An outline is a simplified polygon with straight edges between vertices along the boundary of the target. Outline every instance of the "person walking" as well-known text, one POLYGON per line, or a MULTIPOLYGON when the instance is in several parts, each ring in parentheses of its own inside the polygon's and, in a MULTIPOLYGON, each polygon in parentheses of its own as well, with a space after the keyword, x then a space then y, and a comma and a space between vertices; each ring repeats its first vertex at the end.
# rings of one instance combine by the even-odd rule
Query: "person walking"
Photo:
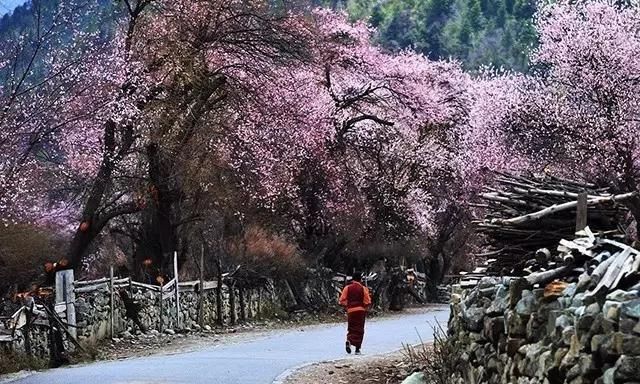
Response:
POLYGON ((365 328, 365 322, 366 314, 371 305, 371 299, 369 291, 362 283, 362 276, 360 272, 355 272, 352 278, 352 282, 344 287, 339 298, 339 304, 346 309, 348 326, 347 329, 346 352, 350 354, 352 346, 355 346, 355 354, 360 354, 365 328))

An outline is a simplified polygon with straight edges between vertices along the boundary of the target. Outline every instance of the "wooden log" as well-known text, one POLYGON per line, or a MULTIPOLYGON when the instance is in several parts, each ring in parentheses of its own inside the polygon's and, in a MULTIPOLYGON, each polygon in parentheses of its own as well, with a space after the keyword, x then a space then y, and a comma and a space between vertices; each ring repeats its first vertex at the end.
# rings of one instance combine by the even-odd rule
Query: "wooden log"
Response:
POLYGON ((526 189, 528 188, 513 188, 513 190, 519 193, 526 194, 538 194, 551 196, 555 197, 559 197, 575 199, 579 199, 579 196, 583 194, 589 199, 599 198, 604 197, 611 197, 611 194, 588 194, 585 192, 581 193, 577 193, 565 191, 544 189, 534 188, 526 189))
MULTIPOLYGON (((576 201, 560 204, 556 204, 538 211, 517 217, 508 219, 492 219, 491 224, 516 225, 531 221, 536 220, 551 214, 570 209, 575 208, 579 202, 576 201)), ((637 191, 628 193, 612 196, 594 198, 587 201, 588 206, 589 205, 601 204, 607 202, 617 202, 626 200, 637 196, 637 191)))
POLYGON ((573 270, 570 266, 563 266, 548 271, 535 273, 530 275, 526 277, 528 284, 533 285, 540 284, 542 285, 564 276, 573 270))
POLYGON ((535 255, 537 260, 542 263, 547 262, 552 259, 551 258, 551 254, 548 248, 541 248, 536 251, 535 255))

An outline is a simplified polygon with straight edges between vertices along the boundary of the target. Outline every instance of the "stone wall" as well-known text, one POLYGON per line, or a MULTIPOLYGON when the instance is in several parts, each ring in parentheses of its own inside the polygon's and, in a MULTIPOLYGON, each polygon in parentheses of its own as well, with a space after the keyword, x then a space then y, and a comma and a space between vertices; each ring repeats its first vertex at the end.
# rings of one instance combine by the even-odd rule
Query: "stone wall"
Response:
POLYGON ((588 284, 569 283, 560 295, 545 295, 544 288, 532 288, 522 279, 496 278, 484 277, 475 288, 466 290, 454 285, 448 333, 462 352, 459 376, 451 382, 464 383, 513 383, 524 384, 543 383, 569 383, 573 384, 596 383, 640 383, 640 299, 638 290, 623 291, 617 290, 599 298, 586 296, 584 292, 588 284))
MULTIPOLYGON (((221 292, 221 315, 217 313, 217 291, 215 287, 204 290, 202 294, 202 311, 203 319, 202 326, 207 328, 221 325, 225 326, 237 322, 251 321, 276 316, 283 312, 284 305, 292 300, 287 295, 287 291, 270 280, 264 288, 241 288, 222 285, 221 292)), ((142 324, 147 330, 161 331, 173 334, 178 328, 182 331, 196 331, 200 329, 199 314, 200 293, 196 283, 180 285, 180 312, 181 326, 178 327, 176 301, 175 294, 166 292, 160 309, 160 290, 136 285, 124 285, 116 286, 116 290, 123 289, 139 306, 139 318, 142 324), (159 319, 162 312, 162 327, 159 319)), ((80 291, 76 290, 75 304, 77 337, 81 344, 90 345, 111 337, 110 303, 111 295, 108 285, 103 283, 90 292, 86 292, 86 286, 80 291)), ((32 355, 48 359, 49 351, 49 330, 45 317, 38 319, 29 332, 32 355)), ((127 318, 124 303, 117 292, 114 296, 114 337, 129 334, 136 330, 132 320, 127 318)), ((25 327, 16 330, 12 348, 19 352, 25 352, 25 327)), ((65 349, 72 350, 73 346, 64 336, 65 349)), ((216 285, 210 282, 206 285, 210 287, 216 285)))
MULTIPOLYGON (((178 327, 176 309, 175 295, 162 301, 162 328, 160 322, 160 292, 140 287, 133 286, 125 289, 140 306, 139 318, 144 327, 148 329, 164 330, 181 328, 187 330, 196 330, 200 328, 198 316, 200 293, 192 289, 180 291, 180 311, 181 327, 178 327)), ((80 342, 95 342, 110 337, 110 293, 108 287, 93 292, 77 294, 76 301, 76 316, 78 324, 78 334, 80 342)), ((264 288, 246 289, 230 288, 223 284, 222 289, 222 321, 225 326, 231 324, 232 318, 231 291, 235 296, 235 321, 249 321, 260 317, 261 309, 280 306, 279 299, 264 288), (244 302, 244 315, 242 311, 241 302, 244 302)), ((203 292, 203 325, 212 327, 218 324, 218 317, 216 300, 217 296, 216 289, 208 289, 203 292)), ((126 331, 133 331, 133 322, 126 317, 126 310, 120 296, 116 294, 114 302, 114 332, 116 336, 126 331)))

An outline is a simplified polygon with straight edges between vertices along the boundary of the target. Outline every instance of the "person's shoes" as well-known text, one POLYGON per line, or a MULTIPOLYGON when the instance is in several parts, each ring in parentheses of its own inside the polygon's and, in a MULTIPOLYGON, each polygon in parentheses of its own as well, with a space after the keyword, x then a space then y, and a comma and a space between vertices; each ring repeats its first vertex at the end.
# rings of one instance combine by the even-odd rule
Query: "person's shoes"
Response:
POLYGON ((355 355, 361 355, 361 351, 360 348, 356 348, 355 353, 355 355))
POLYGON ((351 346, 348 340, 347 342, 346 340, 345 349, 348 354, 351 354, 352 350, 351 352, 351 346))

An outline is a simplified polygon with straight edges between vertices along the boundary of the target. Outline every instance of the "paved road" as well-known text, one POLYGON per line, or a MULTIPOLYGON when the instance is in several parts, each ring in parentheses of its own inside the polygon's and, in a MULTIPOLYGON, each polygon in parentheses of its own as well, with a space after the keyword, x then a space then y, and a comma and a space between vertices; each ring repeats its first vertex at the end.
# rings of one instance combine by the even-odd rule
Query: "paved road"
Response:
MULTIPOLYGON (((324 325, 284 331, 277 331, 254 340, 214 346, 191 352, 94 363, 86 365, 51 370, 11 381, 12 384, 165 384, 270 384, 285 371, 304 364, 347 357, 343 349, 345 327, 341 325, 324 325)), ((419 341, 418 332, 425 341, 432 338, 432 325, 436 319, 444 326, 448 318, 448 308, 437 308, 431 311, 370 321, 367 326, 363 348, 363 352, 368 355, 390 352, 401 348, 403 343, 415 344, 419 341)))

